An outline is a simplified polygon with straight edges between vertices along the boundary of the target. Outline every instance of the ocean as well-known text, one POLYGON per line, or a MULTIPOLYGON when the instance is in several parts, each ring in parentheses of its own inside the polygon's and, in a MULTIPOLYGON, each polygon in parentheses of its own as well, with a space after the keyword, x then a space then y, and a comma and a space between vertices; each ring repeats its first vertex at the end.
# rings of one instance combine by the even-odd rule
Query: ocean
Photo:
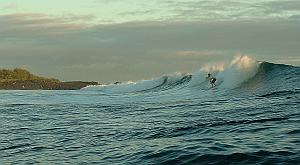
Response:
POLYGON ((197 164, 201 165, 216 164, 300 164, 300 67, 288 65, 254 61, 246 57, 239 57, 224 67, 209 65, 193 73, 175 73, 148 80, 86 87, 80 90, 68 91, 52 91, 32 90, 22 91, 6 90, 0 91, 0 165, 21 164, 101 164, 105 165, 160 164, 197 164), (211 88, 206 76, 209 71, 217 79, 216 88, 211 88))

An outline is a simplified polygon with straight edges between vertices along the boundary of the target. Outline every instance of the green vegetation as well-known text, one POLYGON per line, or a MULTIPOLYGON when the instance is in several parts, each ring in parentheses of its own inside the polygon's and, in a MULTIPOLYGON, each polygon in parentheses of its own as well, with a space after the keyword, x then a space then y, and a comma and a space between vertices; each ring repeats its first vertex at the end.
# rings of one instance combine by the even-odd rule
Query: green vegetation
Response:
POLYGON ((11 80, 49 80, 59 82, 59 80, 57 79, 50 78, 46 78, 38 76, 32 74, 28 71, 24 69, 16 68, 12 70, 6 69, 1 69, 0 72, 0 80, 4 81, 11 80))

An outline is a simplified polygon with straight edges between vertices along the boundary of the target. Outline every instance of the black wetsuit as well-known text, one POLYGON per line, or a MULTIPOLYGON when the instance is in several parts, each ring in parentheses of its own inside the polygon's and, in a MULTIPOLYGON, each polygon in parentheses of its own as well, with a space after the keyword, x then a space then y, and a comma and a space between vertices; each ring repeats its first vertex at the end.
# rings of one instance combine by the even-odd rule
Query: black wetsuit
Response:
POLYGON ((211 81, 211 83, 215 83, 216 82, 216 78, 212 78, 211 81))

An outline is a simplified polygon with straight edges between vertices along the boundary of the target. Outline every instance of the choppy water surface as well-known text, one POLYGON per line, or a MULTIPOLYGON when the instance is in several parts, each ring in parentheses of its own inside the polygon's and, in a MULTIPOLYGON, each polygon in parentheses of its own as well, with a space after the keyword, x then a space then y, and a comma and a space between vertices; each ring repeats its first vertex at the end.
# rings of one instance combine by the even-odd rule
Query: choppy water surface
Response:
POLYGON ((91 87, 76 91, 0 91, 0 164, 300 164, 300 71, 299 67, 267 63, 261 63, 249 73, 249 68, 243 70, 235 67, 219 72, 212 73, 218 78, 217 88, 210 89, 204 73, 170 75, 147 81, 114 85, 91 87))

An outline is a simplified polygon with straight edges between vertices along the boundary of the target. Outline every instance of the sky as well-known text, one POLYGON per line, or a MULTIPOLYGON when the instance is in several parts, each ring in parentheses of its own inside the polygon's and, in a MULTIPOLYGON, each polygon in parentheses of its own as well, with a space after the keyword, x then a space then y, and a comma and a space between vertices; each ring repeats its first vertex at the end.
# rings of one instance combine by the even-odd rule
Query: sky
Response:
POLYGON ((64 81, 78 80, 97 81, 104 83, 119 81, 133 81, 158 77, 162 75, 177 72, 195 72, 208 63, 212 63, 231 59, 237 55, 247 55, 259 61, 265 61, 300 66, 300 0, 294 0, 161 0, 49 0, 0 0, 0 68, 13 68, 17 67, 24 68, 38 75, 54 77, 64 81))

